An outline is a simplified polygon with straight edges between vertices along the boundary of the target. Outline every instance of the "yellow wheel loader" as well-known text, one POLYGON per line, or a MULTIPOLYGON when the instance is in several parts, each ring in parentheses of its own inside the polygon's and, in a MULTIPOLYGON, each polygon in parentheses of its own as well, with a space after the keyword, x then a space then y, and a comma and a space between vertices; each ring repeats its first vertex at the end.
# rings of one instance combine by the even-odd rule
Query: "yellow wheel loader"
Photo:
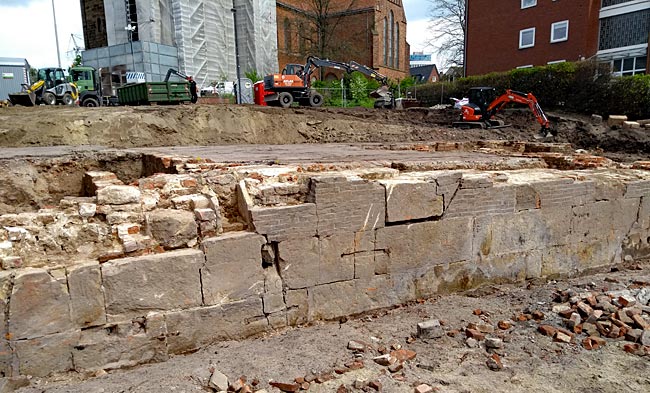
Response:
POLYGON ((12 105, 33 106, 42 104, 49 105, 63 104, 64 105, 74 105, 78 98, 78 90, 75 84, 68 82, 62 69, 60 68, 44 68, 38 70, 38 80, 30 86, 23 84, 23 91, 9 95, 9 99, 12 105))

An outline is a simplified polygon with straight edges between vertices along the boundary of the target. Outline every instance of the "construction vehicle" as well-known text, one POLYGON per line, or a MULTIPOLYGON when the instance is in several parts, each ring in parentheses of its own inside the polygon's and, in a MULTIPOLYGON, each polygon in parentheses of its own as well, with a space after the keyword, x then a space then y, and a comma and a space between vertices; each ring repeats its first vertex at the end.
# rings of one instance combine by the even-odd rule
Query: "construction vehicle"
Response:
POLYGON ((281 74, 272 74, 264 77, 264 91, 262 95, 267 105, 274 106, 289 107, 295 102, 302 106, 320 107, 323 102, 323 96, 311 87, 312 75, 316 69, 323 67, 329 67, 350 73, 358 71, 380 82, 382 86, 370 95, 376 99, 374 108, 394 108, 394 98, 387 85, 387 77, 368 67, 353 61, 346 63, 309 56, 305 65, 297 64, 287 64, 281 74))
POLYGON ((99 74, 101 74, 101 70, 96 70, 92 67, 77 66, 69 69, 70 80, 77 85, 79 92, 79 102, 80 106, 89 107, 95 107, 114 104, 117 102, 117 96, 105 95, 99 74))
POLYGON ((527 105, 533 113, 540 124, 542 128, 540 133, 545 135, 550 132, 550 122, 539 105, 535 96, 531 93, 528 94, 508 89, 505 93, 495 98, 496 94, 496 89, 492 87, 474 87, 469 90, 468 102, 461 106, 460 121, 454 122, 452 126, 462 128, 479 128, 488 129, 506 127, 502 120, 493 119, 495 114, 505 108, 508 103, 517 103, 527 105))
POLYGON ((9 94, 9 99, 12 105, 33 106, 42 104, 49 105, 54 105, 59 103, 65 105, 74 105, 78 97, 78 90, 75 84, 68 81, 65 76, 64 71, 60 68, 42 68, 37 71, 38 79, 32 85, 22 84, 23 90, 17 93, 9 94))
POLYGON ((167 72, 164 82, 167 83, 169 80, 172 74, 174 74, 181 78, 185 80, 189 83, 189 90, 191 97, 191 102, 194 103, 198 102, 197 85, 192 76, 188 76, 174 69, 170 68, 167 72))

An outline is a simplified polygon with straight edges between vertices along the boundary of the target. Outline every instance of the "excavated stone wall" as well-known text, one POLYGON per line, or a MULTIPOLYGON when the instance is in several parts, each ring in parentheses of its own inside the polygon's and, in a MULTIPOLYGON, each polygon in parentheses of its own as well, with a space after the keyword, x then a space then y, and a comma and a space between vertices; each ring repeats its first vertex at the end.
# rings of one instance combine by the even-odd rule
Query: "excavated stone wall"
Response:
MULTIPOLYGON (((436 294, 466 289, 488 282, 515 281, 572 274, 616 263, 627 257, 644 257, 650 255, 650 172, 630 169, 602 169, 580 170, 527 169, 484 172, 454 170, 403 172, 389 168, 311 173, 298 166, 235 166, 187 162, 176 165, 176 174, 157 174, 125 185, 109 172, 86 172, 83 183, 85 197, 65 197, 56 208, 0 216, 0 300, 2 304, 0 371, 4 376, 23 375, 43 376, 58 372, 117 368, 167 359, 171 355, 189 352, 216 341, 245 337, 321 319, 333 319, 388 307, 436 294)), ((169 169, 173 162, 162 160, 156 165, 169 169)))

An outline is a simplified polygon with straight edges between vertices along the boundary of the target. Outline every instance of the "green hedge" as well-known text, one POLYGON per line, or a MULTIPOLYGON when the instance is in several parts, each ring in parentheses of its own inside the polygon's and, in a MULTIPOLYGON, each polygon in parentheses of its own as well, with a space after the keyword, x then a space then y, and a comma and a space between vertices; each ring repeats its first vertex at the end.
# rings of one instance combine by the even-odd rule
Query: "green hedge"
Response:
POLYGON ((409 89, 412 94, 422 101, 424 105, 449 104, 451 97, 460 98, 465 97, 469 88, 481 86, 493 86, 500 94, 507 88, 523 92, 531 92, 537 97, 543 109, 563 109, 579 113, 590 114, 596 113, 606 116, 610 114, 624 114, 633 119, 650 118, 650 75, 639 75, 632 77, 611 77, 609 65, 592 61, 574 63, 566 62, 546 66, 512 70, 508 72, 489 74, 458 79, 454 82, 445 82, 414 86, 409 89))

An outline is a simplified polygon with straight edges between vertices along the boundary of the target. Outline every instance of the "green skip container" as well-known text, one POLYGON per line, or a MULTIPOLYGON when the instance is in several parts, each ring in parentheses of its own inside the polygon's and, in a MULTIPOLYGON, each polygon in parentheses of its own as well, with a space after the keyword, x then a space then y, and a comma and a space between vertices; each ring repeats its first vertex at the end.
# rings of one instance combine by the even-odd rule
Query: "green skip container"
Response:
POLYGON ((120 105, 144 105, 157 104, 161 105, 172 104, 178 104, 186 102, 191 102, 191 98, 188 81, 180 81, 178 82, 146 82, 142 83, 128 84, 118 88, 118 99, 120 105))

